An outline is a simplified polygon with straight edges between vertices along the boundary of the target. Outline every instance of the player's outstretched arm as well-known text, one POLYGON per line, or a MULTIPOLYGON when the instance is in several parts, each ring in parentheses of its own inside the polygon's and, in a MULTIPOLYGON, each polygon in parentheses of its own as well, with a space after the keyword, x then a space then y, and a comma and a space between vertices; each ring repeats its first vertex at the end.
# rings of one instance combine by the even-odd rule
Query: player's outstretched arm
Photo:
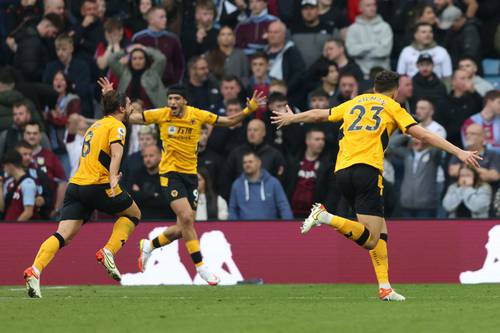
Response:
POLYGON ((479 155, 477 151, 466 151, 459 148, 448 141, 437 135, 418 125, 415 125, 408 128, 407 133, 414 137, 454 155, 464 163, 469 166, 480 168, 478 161, 482 159, 479 155))
POLYGON ((218 117, 217 121, 215 125, 225 127, 231 127, 236 125, 241 122, 244 118, 254 112, 262 105, 266 105, 266 98, 263 93, 263 92, 255 90, 253 94, 251 99, 247 99, 247 106, 243 111, 228 117, 218 117))
POLYGON ((141 103, 133 102, 130 107, 132 108, 132 111, 129 116, 128 122, 132 124, 144 124, 143 107, 139 104, 141 103))
POLYGON ((114 197, 114 191, 117 186, 122 175, 119 170, 124 149, 120 143, 116 142, 111 144, 110 148, 111 152, 111 159, 109 171, 109 176, 110 186, 114 197))
POLYGON ((273 110, 274 115, 271 118, 273 124, 277 125, 278 129, 282 127, 287 126, 293 123, 309 123, 324 122, 328 121, 328 118, 330 113, 330 109, 313 109, 303 112, 296 114, 295 115, 288 105, 286 107, 286 112, 281 112, 273 110))

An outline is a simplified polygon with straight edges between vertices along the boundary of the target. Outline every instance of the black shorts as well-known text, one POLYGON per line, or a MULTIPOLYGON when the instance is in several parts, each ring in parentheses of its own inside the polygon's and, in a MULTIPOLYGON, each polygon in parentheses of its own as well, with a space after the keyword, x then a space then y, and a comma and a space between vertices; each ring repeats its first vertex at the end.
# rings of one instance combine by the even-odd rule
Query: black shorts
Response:
POLYGON ((175 172, 168 172, 168 173, 160 175, 160 182, 162 189, 163 194, 166 198, 168 204, 178 199, 187 198, 187 199, 193 210, 196 210, 198 199, 198 179, 196 174, 187 174, 175 172))
POLYGON ((356 164, 336 172, 336 182, 342 194, 353 208, 355 213, 360 214, 384 217, 384 209, 382 176, 380 170, 369 165, 363 164, 356 164))
POLYGON ((110 215, 114 215, 127 209, 133 204, 133 200, 127 192, 122 190, 119 185, 115 190, 116 195, 113 197, 111 193, 110 184, 84 185, 80 185, 69 183, 65 195, 60 217, 60 220, 89 220, 94 210, 98 210, 110 215))

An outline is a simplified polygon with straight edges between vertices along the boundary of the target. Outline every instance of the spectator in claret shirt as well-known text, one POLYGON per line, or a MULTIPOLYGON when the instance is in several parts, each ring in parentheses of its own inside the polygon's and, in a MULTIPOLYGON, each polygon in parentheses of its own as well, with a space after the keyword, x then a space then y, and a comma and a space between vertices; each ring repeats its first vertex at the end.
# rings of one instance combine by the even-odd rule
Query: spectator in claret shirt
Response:
POLYGON ((28 142, 33 148, 33 160, 36 165, 42 169, 42 171, 46 172, 49 178, 50 189, 55 195, 54 204, 50 216, 55 217, 62 206, 66 185, 66 177, 63 166, 57 157, 52 151, 41 146, 41 132, 40 125, 35 122, 29 122, 24 129, 24 140, 28 142))
POLYGON ((261 220, 292 219, 293 215, 285 193, 279 181, 261 167, 261 158, 254 152, 247 152, 242 156, 243 172, 240 177, 236 179, 232 185, 229 208, 229 220, 261 220))
POLYGON ((0 212, 3 213, 3 219, 9 221, 25 221, 29 220, 33 217, 35 208, 35 200, 37 189, 34 180, 27 175, 23 167, 21 155, 17 151, 13 150, 6 153, 2 160, 5 173, 11 178, 4 182, 0 177, 0 212))
POLYGON ((167 64, 163 72, 162 79, 165 86, 168 86, 180 82, 184 73, 185 65, 183 53, 180 41, 176 35, 166 30, 167 18, 165 9, 161 7, 152 7, 147 14, 148 28, 138 32, 132 37, 132 42, 141 44, 145 46, 155 48, 162 52, 167 60, 167 64))

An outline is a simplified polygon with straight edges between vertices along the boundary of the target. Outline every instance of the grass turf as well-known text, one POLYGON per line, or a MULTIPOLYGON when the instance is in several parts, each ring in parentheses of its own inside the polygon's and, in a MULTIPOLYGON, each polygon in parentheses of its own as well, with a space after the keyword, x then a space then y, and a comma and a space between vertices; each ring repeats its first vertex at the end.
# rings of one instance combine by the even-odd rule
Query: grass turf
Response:
POLYGON ((381 302, 375 296, 376 288, 372 285, 279 285, 216 287, 171 286, 153 287, 85 286, 63 287, 46 287, 42 289, 43 299, 28 299, 23 287, 0 287, 0 332, 176 332, 339 332, 466 332, 500 332, 500 285, 484 285, 468 286, 443 284, 439 285, 400 285, 398 290, 408 298, 404 303, 381 302))

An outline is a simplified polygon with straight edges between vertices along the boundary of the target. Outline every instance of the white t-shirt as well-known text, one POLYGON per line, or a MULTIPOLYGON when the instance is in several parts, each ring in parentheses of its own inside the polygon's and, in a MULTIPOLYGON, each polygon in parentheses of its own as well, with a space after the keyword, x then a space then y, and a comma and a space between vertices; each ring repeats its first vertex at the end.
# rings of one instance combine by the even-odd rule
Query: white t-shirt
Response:
MULTIPOLYGON (((444 127, 435 121, 433 121, 428 125, 423 127, 432 132, 436 134, 445 139, 446 139, 447 135, 447 133, 444 127)), ((440 166, 437 171, 436 181, 439 183, 445 181, 445 174, 443 168, 440 166)))
POLYGON ((431 55, 434 63, 434 73, 440 78, 452 76, 452 64, 450 56, 445 48, 438 45, 432 48, 420 51, 410 45, 403 49, 399 57, 397 67, 397 72, 400 74, 405 74, 412 77, 418 73, 417 60, 420 55, 426 53, 431 55))

